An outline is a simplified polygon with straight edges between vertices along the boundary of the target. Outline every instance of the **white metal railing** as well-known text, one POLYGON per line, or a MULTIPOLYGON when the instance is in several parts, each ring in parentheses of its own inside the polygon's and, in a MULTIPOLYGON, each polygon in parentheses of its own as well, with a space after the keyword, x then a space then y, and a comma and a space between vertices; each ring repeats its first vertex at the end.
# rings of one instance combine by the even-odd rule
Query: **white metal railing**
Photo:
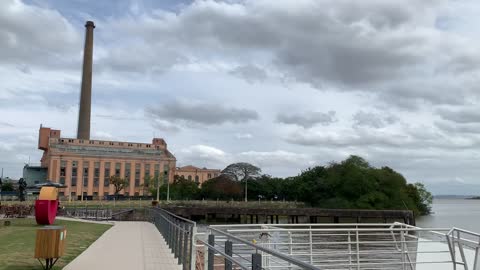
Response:
POLYGON ((480 235, 475 233, 455 228, 433 228, 426 229, 400 223, 383 224, 373 223, 369 224, 282 224, 274 225, 270 224, 256 225, 249 224, 227 225, 213 225, 208 227, 209 233, 215 235, 215 243, 221 247, 228 241, 233 241, 233 247, 232 258, 244 262, 248 266, 250 262, 249 257, 253 252, 258 252, 261 256, 263 269, 295 269, 304 268, 277 254, 285 254, 296 263, 300 262, 308 264, 313 269, 407 269, 411 270, 430 269, 453 269, 480 270, 479 259, 480 235))

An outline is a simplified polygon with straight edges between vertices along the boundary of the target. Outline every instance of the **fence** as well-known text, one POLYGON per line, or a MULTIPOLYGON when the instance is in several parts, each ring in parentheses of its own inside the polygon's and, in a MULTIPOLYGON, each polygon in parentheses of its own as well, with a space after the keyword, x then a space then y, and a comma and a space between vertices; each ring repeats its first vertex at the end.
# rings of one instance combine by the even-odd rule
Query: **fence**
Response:
POLYGON ((175 215, 160 208, 152 208, 149 209, 150 221, 155 225, 162 235, 174 255, 175 258, 178 259, 178 264, 182 265, 184 270, 195 270, 196 253, 195 246, 196 248, 195 237, 197 229, 196 223, 192 221, 175 215))
POLYGON ((202 237, 208 241, 202 240, 209 255, 203 269, 209 270, 223 268, 232 269, 228 261, 232 262, 237 268, 246 269, 287 269, 392 269, 412 270, 435 269, 468 269, 480 270, 479 259, 480 235, 475 233, 455 228, 451 229, 424 229, 400 223, 390 224, 296 224, 270 225, 217 225, 209 226, 209 231, 202 237), (215 258, 223 258, 224 261, 215 258))

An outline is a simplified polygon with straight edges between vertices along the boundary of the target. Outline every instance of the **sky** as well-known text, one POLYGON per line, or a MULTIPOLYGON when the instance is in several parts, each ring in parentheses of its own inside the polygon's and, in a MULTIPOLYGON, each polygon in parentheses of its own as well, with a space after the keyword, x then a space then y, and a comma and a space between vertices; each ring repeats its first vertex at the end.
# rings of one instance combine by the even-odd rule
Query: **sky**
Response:
POLYGON ((248 162, 259 166, 264 173, 279 177, 293 176, 310 167, 344 159, 350 155, 362 156, 374 166, 388 166, 402 173, 409 182, 423 182, 436 193, 449 194, 453 185, 457 194, 480 193, 480 109, 480 35, 479 22, 480 2, 472 0, 294 0, 165 1, 17 0, 1 0, 0 5, 0 164, 6 177, 20 178, 24 163, 39 163, 42 152, 37 149, 38 131, 40 125, 62 130, 62 137, 76 137, 85 20, 95 21, 91 138, 149 143, 153 137, 164 137, 178 164, 221 169, 232 162, 248 162))

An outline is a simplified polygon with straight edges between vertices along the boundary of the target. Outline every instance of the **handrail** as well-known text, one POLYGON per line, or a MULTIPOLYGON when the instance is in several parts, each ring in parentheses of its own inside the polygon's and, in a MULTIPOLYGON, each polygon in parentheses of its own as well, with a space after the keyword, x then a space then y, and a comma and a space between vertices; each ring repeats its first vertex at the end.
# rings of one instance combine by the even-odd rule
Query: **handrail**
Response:
POLYGON ((196 222, 193 221, 179 216, 172 213, 157 206, 158 207, 153 207, 153 209, 162 211, 163 212, 169 215, 170 216, 174 217, 187 223, 189 223, 195 226, 196 226, 196 222))
MULTIPOLYGON (((339 229, 310 229, 307 231, 318 232, 328 231, 331 232, 348 232, 354 230, 360 232, 369 232, 376 231, 380 232, 401 231, 405 232, 412 231, 416 232, 419 231, 429 231, 427 232, 434 231, 449 231, 449 228, 436 228, 432 229, 426 228, 420 228, 416 229, 412 228, 403 228, 382 229, 350 228, 351 229, 345 228, 341 228, 339 229)), ((305 229, 292 229, 276 228, 271 229, 260 229, 238 230, 226 230, 229 232, 280 232, 284 231, 289 232, 287 231, 300 232, 305 232, 305 229)))
POLYGON ((239 261, 233 257, 218 249, 214 246, 211 245, 204 241, 200 239, 198 239, 196 240, 202 243, 206 246, 214 250, 221 255, 226 258, 240 267, 245 270, 249 270, 250 269, 246 266, 245 266, 239 261))
POLYGON ((219 230, 215 228, 210 228, 211 230, 228 237, 235 240, 235 241, 243 243, 257 250, 260 250, 266 253, 282 259, 288 262, 301 267, 305 269, 315 270, 319 270, 321 269, 311 265, 303 262, 294 258, 292 258, 282 253, 266 248, 260 246, 249 242, 249 241, 240 238, 226 232, 219 230))

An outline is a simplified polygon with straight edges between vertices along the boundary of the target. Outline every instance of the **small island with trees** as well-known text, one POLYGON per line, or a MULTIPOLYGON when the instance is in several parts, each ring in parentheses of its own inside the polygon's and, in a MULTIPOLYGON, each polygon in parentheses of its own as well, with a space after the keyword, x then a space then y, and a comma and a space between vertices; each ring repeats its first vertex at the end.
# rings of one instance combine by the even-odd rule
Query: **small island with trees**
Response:
MULTIPOLYGON (((311 207, 338 209, 345 209, 412 210, 415 215, 427 215, 431 212, 432 196, 421 183, 408 183, 402 175, 389 167, 375 168, 364 159, 358 156, 351 156, 340 162, 332 162, 325 166, 317 166, 304 170, 297 176, 282 178, 269 176, 261 173, 261 169, 249 163, 235 163, 228 166, 223 170, 222 174, 205 182, 200 186, 193 181, 177 176, 169 186, 163 184, 159 190, 161 199, 167 199, 167 188, 171 200, 245 200, 270 200, 303 202, 306 206, 311 207)), ((155 178, 149 178, 145 187, 155 198, 157 190, 155 178)))

